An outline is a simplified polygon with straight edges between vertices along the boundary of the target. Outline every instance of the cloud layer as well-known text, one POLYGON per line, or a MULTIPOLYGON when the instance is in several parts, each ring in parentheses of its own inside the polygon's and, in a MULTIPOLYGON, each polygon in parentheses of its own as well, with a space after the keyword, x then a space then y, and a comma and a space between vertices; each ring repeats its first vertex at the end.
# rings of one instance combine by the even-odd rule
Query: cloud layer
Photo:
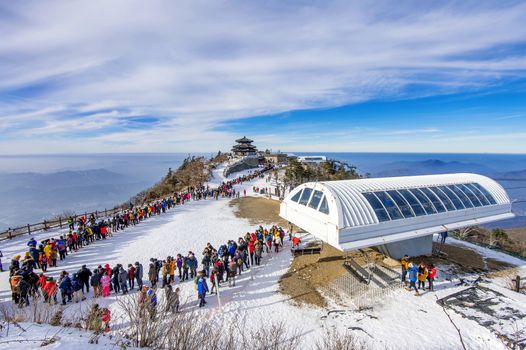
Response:
MULTIPOLYGON (((224 123, 256 116, 319 108, 328 108, 378 99, 400 99, 479 90, 522 77, 526 69, 526 60, 521 46, 526 35, 526 4, 517 3, 443 2, 433 4, 417 1, 398 4, 388 1, 369 3, 342 1, 285 2, 169 1, 126 1, 49 1, 5 2, 0 7, 0 143, 3 153, 124 151, 209 151, 230 146, 234 132, 221 129, 224 123)), ((342 145, 326 144, 327 150, 340 149, 342 145)))

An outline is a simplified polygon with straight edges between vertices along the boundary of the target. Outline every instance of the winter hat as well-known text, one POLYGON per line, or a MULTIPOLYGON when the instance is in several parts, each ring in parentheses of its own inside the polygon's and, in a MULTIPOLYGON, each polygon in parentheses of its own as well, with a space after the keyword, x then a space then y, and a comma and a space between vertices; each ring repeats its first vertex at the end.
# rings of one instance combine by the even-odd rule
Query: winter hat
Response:
POLYGON ((18 260, 22 257, 20 255, 16 255, 14 258, 14 260, 18 260))

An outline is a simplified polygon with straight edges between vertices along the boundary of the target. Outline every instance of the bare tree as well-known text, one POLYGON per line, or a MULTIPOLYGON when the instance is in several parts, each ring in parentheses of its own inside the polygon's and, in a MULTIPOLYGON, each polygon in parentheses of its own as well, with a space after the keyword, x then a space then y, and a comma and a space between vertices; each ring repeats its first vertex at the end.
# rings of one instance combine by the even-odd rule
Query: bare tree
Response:
POLYGON ((315 349, 318 350, 365 350, 366 346, 361 342, 357 340, 351 332, 347 331, 343 333, 333 329, 334 330, 327 330, 325 336, 315 344, 315 349))

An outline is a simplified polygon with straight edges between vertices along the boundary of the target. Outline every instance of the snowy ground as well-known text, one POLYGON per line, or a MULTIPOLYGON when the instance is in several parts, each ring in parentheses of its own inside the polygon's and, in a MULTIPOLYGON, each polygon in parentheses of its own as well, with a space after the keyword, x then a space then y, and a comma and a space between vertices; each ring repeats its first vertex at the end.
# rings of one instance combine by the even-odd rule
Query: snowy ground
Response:
MULTIPOLYGON (((221 308, 216 296, 209 296, 206 310, 199 310, 212 322, 223 322, 234 318, 245 319, 247 323, 256 326, 265 325, 272 321, 282 321, 302 335, 303 349, 309 349, 324 333, 325 329, 347 330, 373 349, 462 349, 458 333, 436 300, 466 288, 454 286, 450 281, 439 281, 436 293, 427 293, 418 298, 401 288, 380 302, 371 310, 355 311, 333 304, 327 310, 308 306, 298 307, 289 298, 278 291, 278 280, 287 270, 292 259, 287 241, 285 248, 281 253, 264 254, 263 265, 240 276, 234 288, 224 287, 221 291, 221 308)), ((74 271, 84 264, 91 268, 100 264, 131 263, 139 261, 146 267, 150 257, 164 257, 194 250, 200 262, 202 248, 209 242, 216 247, 229 239, 236 239, 248 231, 256 229, 247 220, 236 218, 226 199, 193 202, 142 223, 135 227, 116 233, 112 239, 91 245, 68 257, 64 265, 50 272, 55 276, 63 269, 74 271)), ((504 345, 490 330, 450 309, 449 315, 460 329, 467 349, 506 349, 504 345)), ((64 349, 93 348, 97 345, 87 345, 88 333, 73 330, 61 332, 56 343, 47 347, 64 349)), ((7 259, 25 250, 26 237, 21 237, 2 243, 1 249, 4 254, 4 268, 8 265, 7 259)), ((12 331, 8 339, 24 339, 52 334, 54 328, 35 325, 22 325, 32 327, 33 332, 12 331)), ((197 304, 193 282, 178 284, 182 291, 183 309, 195 309, 197 304)), ((8 272, 0 273, 0 300, 5 303, 9 301, 8 272)), ((523 261, 480 247, 472 247, 487 256, 498 254, 500 259, 519 265, 525 265, 523 261)), ((244 188, 252 196, 252 186, 269 187, 264 179, 259 179, 235 188, 242 193, 244 188)), ((2 344, 0 338, 0 347, 8 349, 39 347, 39 343, 2 344)), ((215 185, 224 179, 221 166, 215 172, 210 185, 215 185)), ((98 302, 117 309, 117 297, 113 296, 98 302)), ((510 292, 512 298, 526 309, 526 298, 510 292)), ((58 235, 59 231, 35 234, 36 239, 58 235)), ((107 349, 113 345, 106 339, 102 339, 98 347, 107 349)))

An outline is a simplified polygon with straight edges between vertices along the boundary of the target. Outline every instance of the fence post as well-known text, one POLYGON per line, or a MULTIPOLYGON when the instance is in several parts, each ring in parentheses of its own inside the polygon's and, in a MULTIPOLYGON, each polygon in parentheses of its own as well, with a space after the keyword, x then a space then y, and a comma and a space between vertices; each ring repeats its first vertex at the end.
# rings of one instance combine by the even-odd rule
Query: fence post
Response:
POLYGON ((98 219, 98 212, 96 209, 95 214, 95 218, 98 219))
POLYGON ((8 229, 8 236, 10 240, 12 238, 12 234, 10 226, 8 229))
POLYGON ((63 218, 59 217, 59 225, 61 229, 62 227, 62 219, 63 218))
POLYGON ((45 219, 43 223, 44 225, 44 230, 47 230, 47 222, 45 219))
POLYGON ((515 290, 516 292, 520 292, 521 278, 521 277, 517 275, 515 281, 515 290))
POLYGON ((29 235, 31 235, 31 233, 30 224, 27 224, 27 230, 29 235))
POLYGON ((107 217, 107 210, 105 207, 104 214, 105 212, 104 216, 107 217))

